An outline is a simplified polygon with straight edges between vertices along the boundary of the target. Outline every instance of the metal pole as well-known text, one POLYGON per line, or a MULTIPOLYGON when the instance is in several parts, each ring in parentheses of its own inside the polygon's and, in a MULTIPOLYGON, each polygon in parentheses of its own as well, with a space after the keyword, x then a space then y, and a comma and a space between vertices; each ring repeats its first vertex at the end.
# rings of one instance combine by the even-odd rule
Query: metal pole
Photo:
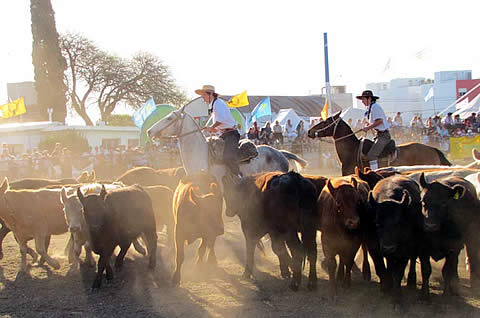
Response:
MULTIPOLYGON (((327 38, 327 34, 325 31, 324 36, 324 50, 325 68, 325 72, 326 92, 326 98, 329 99, 330 97, 330 89, 329 70, 328 51, 328 43, 327 38)), ((331 103, 330 99, 329 102, 331 103)))

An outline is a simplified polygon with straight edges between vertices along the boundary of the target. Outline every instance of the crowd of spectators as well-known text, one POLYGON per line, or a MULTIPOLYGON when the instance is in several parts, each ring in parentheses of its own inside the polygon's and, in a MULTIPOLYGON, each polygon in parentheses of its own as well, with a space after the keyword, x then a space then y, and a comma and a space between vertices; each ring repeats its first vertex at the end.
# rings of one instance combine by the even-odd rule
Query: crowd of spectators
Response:
MULTIPOLYGON (((309 140, 307 137, 307 127, 305 127, 304 121, 302 120, 294 127, 289 119, 284 126, 280 125, 278 119, 272 127, 270 122, 266 122, 264 127, 259 128, 257 122, 254 122, 252 126, 249 129, 245 137, 252 141, 258 145, 263 145, 282 146, 286 143, 291 144, 291 143, 308 144, 309 140)), ((313 122, 309 125, 313 125, 313 122)))
POLYGON ((176 144, 159 146, 153 146, 149 144, 144 148, 136 147, 126 147, 122 145, 115 147, 89 147, 88 151, 81 154, 74 154, 67 148, 57 143, 52 151, 45 150, 41 151, 36 148, 17 155, 11 151, 9 146, 3 142, 0 157, 0 169, 2 173, 11 179, 16 179, 29 177, 54 179, 69 178, 79 175, 81 171, 95 169, 98 179, 112 180, 130 168, 137 166, 150 166, 154 168, 164 168, 178 164, 177 148, 176 144))

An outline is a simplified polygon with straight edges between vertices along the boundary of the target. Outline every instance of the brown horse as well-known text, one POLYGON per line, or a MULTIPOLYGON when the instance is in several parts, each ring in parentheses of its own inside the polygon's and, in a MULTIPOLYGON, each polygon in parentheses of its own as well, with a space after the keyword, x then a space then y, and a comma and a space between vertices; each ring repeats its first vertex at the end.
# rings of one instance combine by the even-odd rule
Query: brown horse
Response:
MULTIPOLYGON (((358 153, 360 144, 360 140, 356 137, 349 125, 343 121, 339 112, 334 115, 319 123, 309 129, 308 134, 309 138, 322 137, 333 137, 337 154, 342 165, 342 176, 353 174, 356 166, 364 167, 358 159, 358 153)), ((398 154, 396 159, 390 163, 390 166, 432 165, 451 165, 442 152, 435 147, 413 142, 402 144, 397 146, 398 150, 398 154)), ((368 143, 365 140, 365 146, 368 143)))

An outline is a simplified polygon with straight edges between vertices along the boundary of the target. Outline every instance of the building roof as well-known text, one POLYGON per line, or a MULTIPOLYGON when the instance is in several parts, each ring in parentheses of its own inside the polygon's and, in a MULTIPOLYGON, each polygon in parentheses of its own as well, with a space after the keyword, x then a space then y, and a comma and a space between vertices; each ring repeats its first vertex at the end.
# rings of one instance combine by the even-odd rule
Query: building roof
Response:
MULTIPOLYGON (((266 97, 270 97, 272 112, 278 113, 280 109, 287 109, 289 108, 294 109, 299 116, 309 117, 314 116, 319 116, 325 104, 325 98, 319 95, 312 95, 308 96, 247 96, 251 105, 238 108, 238 110, 244 113, 250 113, 259 102, 266 97)), ((330 113, 334 113, 343 109, 334 103, 330 106, 331 108, 330 113)), ((219 97, 227 101, 233 96, 222 96, 219 97)))

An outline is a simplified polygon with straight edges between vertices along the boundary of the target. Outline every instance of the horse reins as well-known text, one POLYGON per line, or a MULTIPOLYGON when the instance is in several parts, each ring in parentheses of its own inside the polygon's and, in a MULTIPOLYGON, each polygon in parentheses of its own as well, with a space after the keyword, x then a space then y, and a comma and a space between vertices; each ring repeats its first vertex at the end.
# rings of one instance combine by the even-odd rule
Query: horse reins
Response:
MULTIPOLYGON (((177 122, 179 120, 181 120, 181 125, 179 131, 181 132, 183 128, 184 119, 182 116, 184 112, 183 109, 180 115, 179 113, 178 115, 177 111, 171 112, 176 116, 175 120, 173 120, 156 134, 160 133, 177 122)), ((179 139, 186 136, 199 132, 205 129, 206 128, 199 128, 197 129, 183 134, 177 135, 167 136, 157 137, 155 138, 168 139, 179 139)))

